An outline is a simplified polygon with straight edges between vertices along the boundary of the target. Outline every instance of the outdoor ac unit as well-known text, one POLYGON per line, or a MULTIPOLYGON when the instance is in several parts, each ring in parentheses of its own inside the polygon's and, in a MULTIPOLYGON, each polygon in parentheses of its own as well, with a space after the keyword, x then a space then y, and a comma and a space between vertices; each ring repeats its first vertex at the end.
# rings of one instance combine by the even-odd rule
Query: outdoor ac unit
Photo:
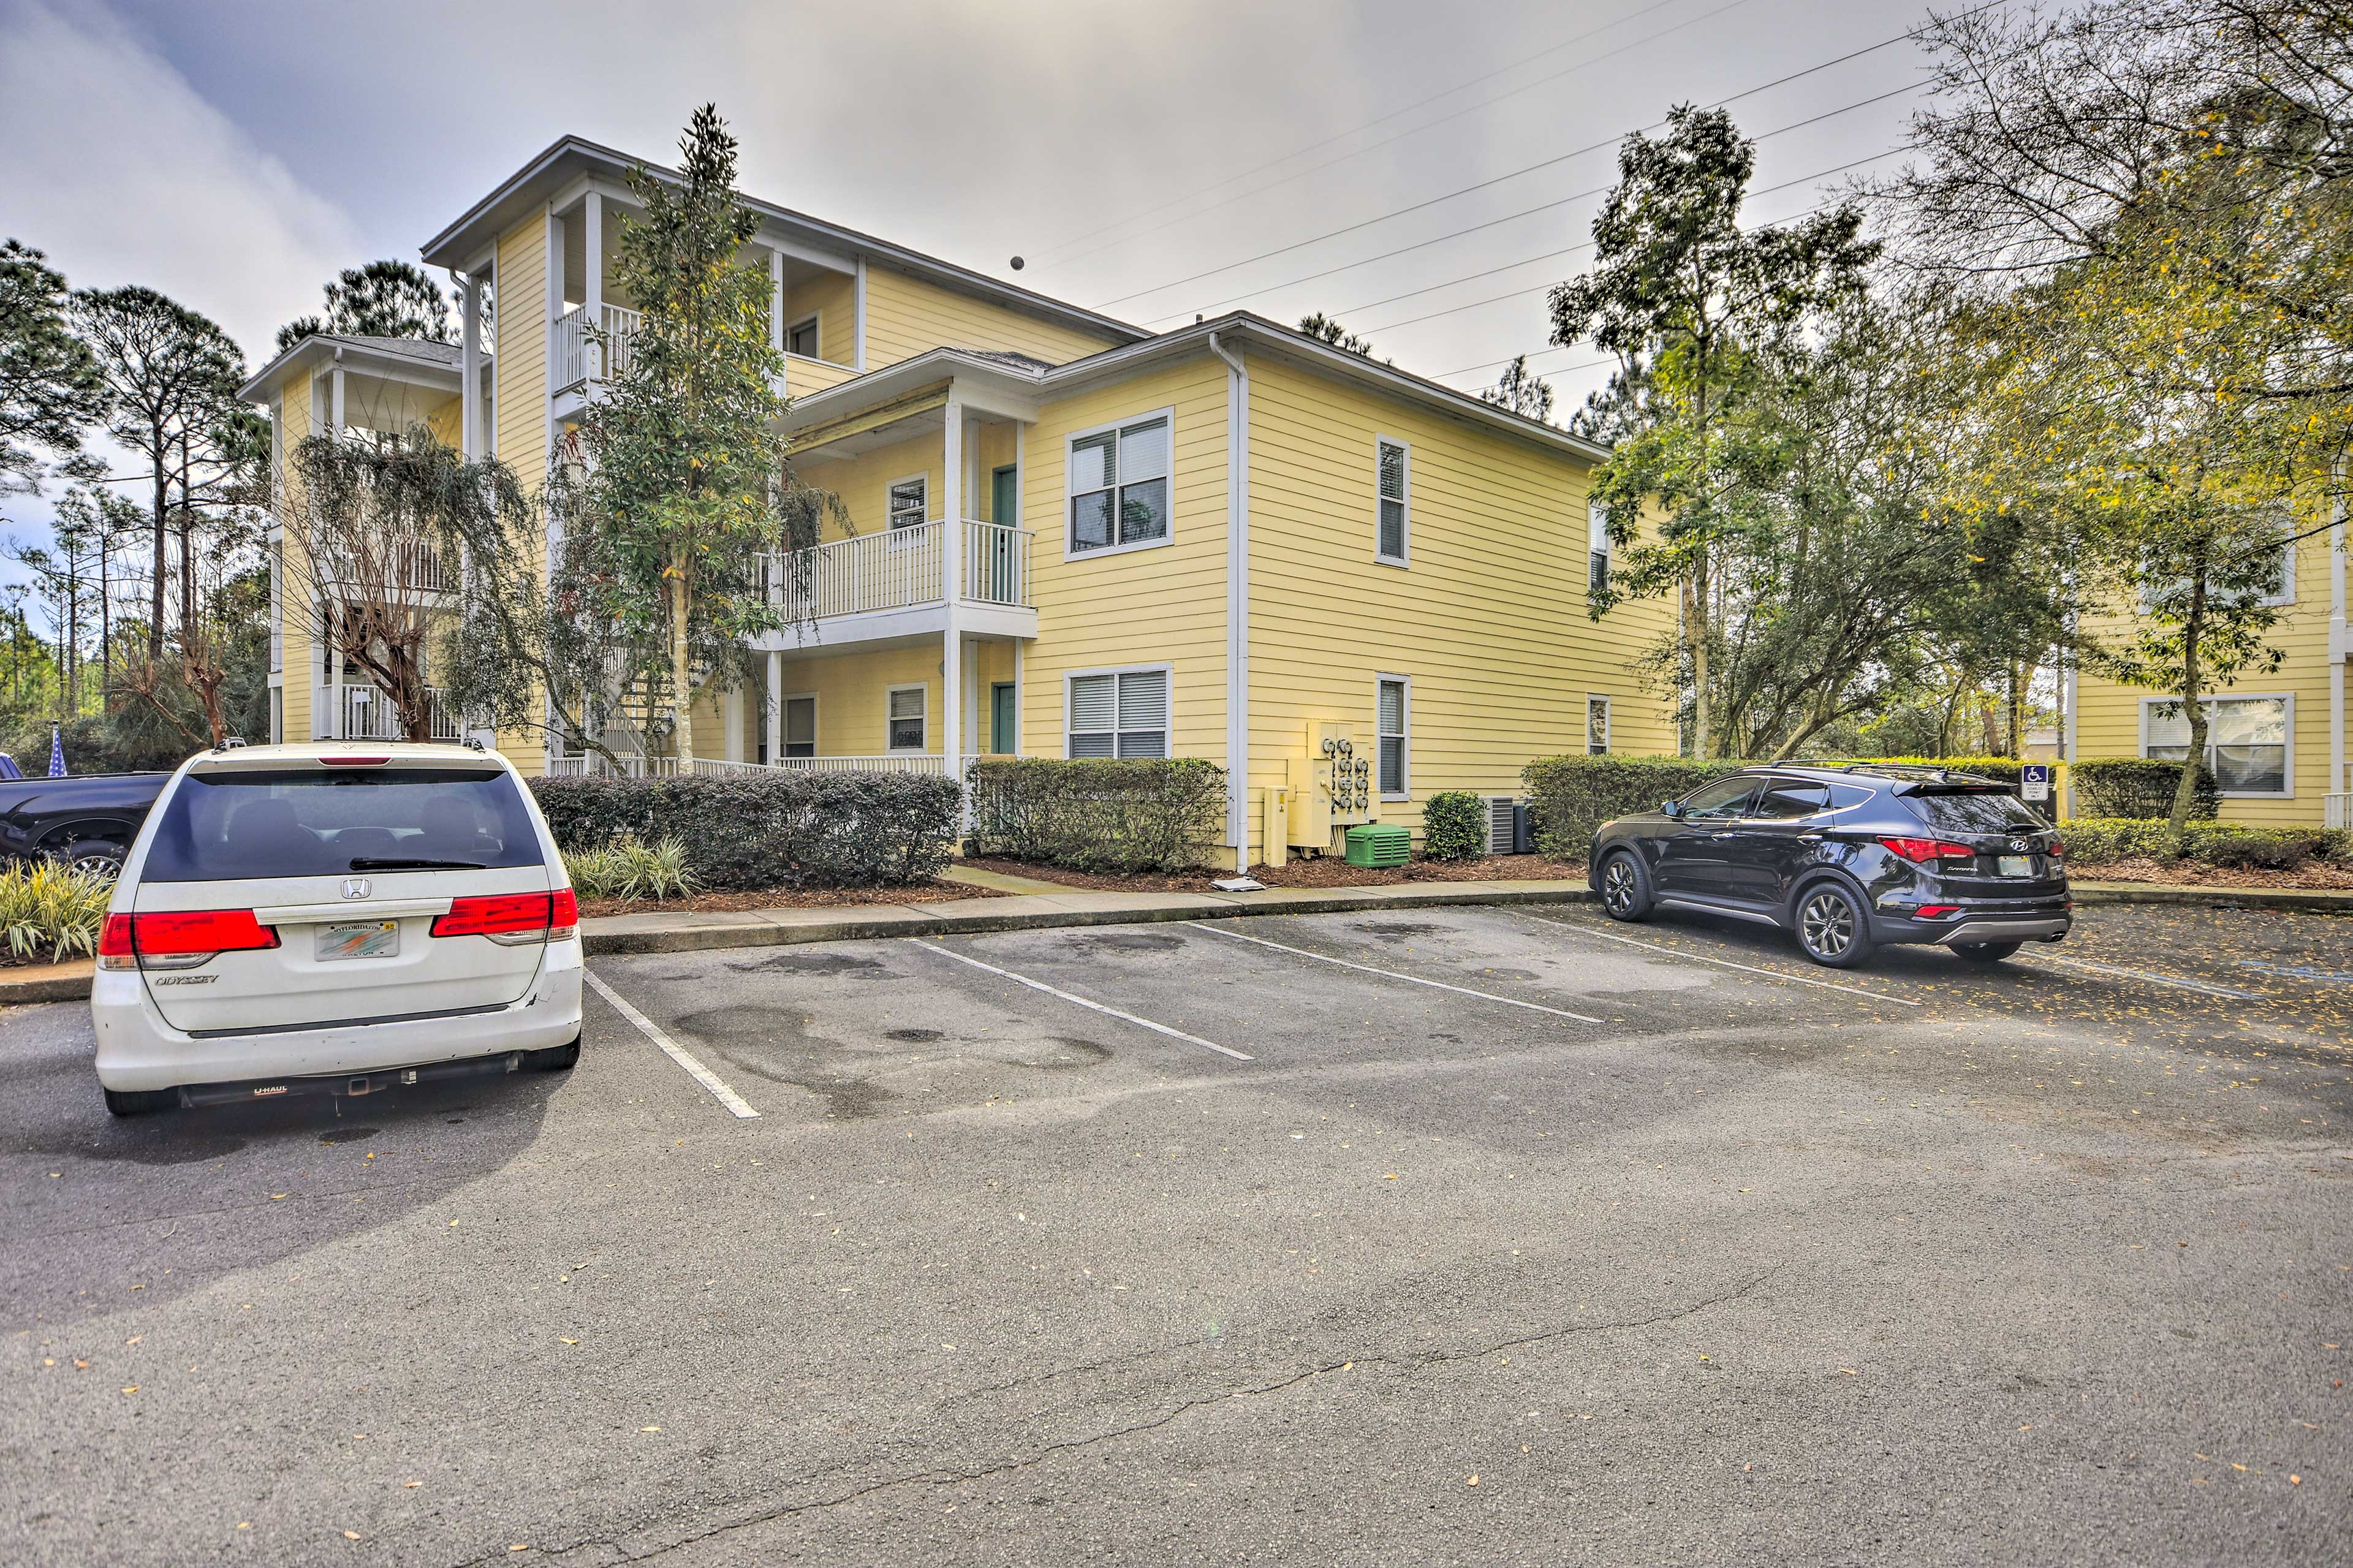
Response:
POLYGON ((1533 852, 1534 846, 1528 824, 1526 804, 1507 795, 1481 796, 1486 809, 1488 825, 1487 853, 1493 855, 1533 852))

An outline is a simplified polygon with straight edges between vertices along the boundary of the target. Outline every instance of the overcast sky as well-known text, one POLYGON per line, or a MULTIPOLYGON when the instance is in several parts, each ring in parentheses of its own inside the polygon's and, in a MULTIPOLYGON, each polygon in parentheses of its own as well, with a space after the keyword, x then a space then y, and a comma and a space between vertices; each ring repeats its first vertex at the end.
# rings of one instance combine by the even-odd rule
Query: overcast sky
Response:
MULTIPOLYGON (((1005 278, 1018 253, 1026 284, 1148 327, 1241 305, 1286 321, 1316 309, 1336 315, 1402 367, 1475 388, 1516 352, 1553 375, 1564 412, 1599 382, 1590 348, 1547 349, 1543 287, 1577 270, 1619 138, 1682 102, 1725 100, 1761 143, 1753 217, 1781 217, 1817 205, 1859 159, 1892 169, 1923 70, 1915 45, 1878 47, 1926 16, 1914 0, 1159 0, 1151 5, 1049 0, 681 0, 525 5, 490 0, 0 0, 0 232, 44 249, 75 287, 147 283, 219 321, 259 363, 280 322, 321 307, 320 285, 340 268, 382 256, 414 259, 421 243, 560 134, 571 132, 665 161, 694 105, 714 100, 741 139, 745 190, 1005 278)), ((0 505, 16 534, 37 537, 46 507, 15 497, 0 505)))

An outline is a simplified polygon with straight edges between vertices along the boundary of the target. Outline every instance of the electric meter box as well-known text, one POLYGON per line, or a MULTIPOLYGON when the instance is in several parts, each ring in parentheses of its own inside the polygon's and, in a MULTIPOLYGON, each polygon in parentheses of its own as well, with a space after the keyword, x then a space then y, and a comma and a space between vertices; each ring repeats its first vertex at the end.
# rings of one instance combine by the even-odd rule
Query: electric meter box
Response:
POLYGON ((1356 748, 1353 726, 1342 721, 1310 721, 1304 734, 1304 756, 1292 756, 1287 765, 1290 807, 1289 844, 1321 853, 1331 850, 1335 831, 1372 821, 1377 813, 1370 752, 1356 748))

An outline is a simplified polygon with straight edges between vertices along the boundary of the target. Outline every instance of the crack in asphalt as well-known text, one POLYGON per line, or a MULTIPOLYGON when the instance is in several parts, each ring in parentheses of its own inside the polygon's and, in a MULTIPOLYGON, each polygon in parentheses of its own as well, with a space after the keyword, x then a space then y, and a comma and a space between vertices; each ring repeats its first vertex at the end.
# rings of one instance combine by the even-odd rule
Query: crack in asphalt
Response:
MULTIPOLYGON (((549 1552, 554 1561, 586 1549, 602 1547, 620 1553, 620 1562, 647 1563, 742 1529, 838 1507, 907 1485, 965 1483, 1028 1469, 1060 1455, 1163 1428, 1198 1410, 1236 1399, 1274 1394, 1346 1368, 1388 1366, 1408 1371, 1452 1364, 1576 1335, 1628 1331, 1675 1321, 1749 1296, 1779 1270, 1760 1273, 1737 1288, 1633 1320, 1566 1325, 1462 1349, 1396 1354, 1367 1354, 1321 1363, 1272 1381, 1185 1399, 1152 1418, 1046 1445, 1027 1456, 980 1466, 934 1468, 886 1477, 828 1497, 778 1506, 758 1514, 716 1525, 640 1552, 630 1552, 617 1537, 590 1538, 549 1552)), ((1081 1366, 1058 1369, 993 1388, 970 1390, 949 1396, 934 1408, 959 1400, 1092 1369, 1081 1366)), ((805 1485, 845 1468, 838 1465, 786 1481, 786 1489, 805 1485)), ((1100 1363, 1108 1366, 1204 1342, 1197 1340, 1100 1363)), ((459 1568, 475 1568, 512 1559, 501 1552, 469 1559, 459 1568)))

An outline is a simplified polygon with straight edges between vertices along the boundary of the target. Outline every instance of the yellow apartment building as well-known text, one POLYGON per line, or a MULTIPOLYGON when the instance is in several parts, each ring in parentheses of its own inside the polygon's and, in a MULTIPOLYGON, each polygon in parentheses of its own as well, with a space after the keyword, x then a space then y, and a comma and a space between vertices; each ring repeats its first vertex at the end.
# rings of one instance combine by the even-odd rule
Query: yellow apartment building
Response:
MULTIPOLYGON (((2208 762, 2221 788, 2220 818, 2256 825, 2353 826, 2346 749, 2346 667, 2353 653, 2348 634, 2345 521, 2301 521, 2295 531, 2305 535, 2284 546, 2274 604, 2280 618, 2263 640, 2285 655, 2281 668, 2219 688, 2209 700, 2208 762)), ((2186 754, 2189 727, 2178 701, 2085 673, 2072 679, 2065 701, 2063 745, 2069 760, 2127 756, 2179 759, 2186 754)), ((2121 624, 2112 618, 2090 625, 2093 632, 2121 624)))
MULTIPOLYGON (((747 257, 769 274, 796 472, 843 499, 849 520, 806 562, 810 615, 759 642, 761 678, 744 689, 705 693, 691 715, 698 767, 961 771, 978 756, 1198 756, 1227 767, 1231 781, 1222 858, 1252 864, 1273 838, 1320 847, 1284 801, 1331 781, 1331 744, 1361 763, 1365 802, 1340 816, 1419 826, 1420 803, 1441 789, 1512 795, 1526 760, 1566 751, 1672 752, 1677 745, 1671 700, 1636 679, 1636 658, 1671 626, 1672 608, 1651 600, 1588 617, 1588 592, 1609 559, 1586 497, 1603 448, 1430 381, 1240 312, 1158 334, 817 218, 748 198, 762 221, 747 257)), ((470 455, 494 453, 528 479, 546 471, 551 447, 601 389, 600 333, 618 372, 636 318, 611 279, 615 237, 633 209, 624 153, 567 137, 533 160, 423 247, 423 261, 456 275, 464 330, 457 345, 323 335, 288 350, 247 386, 288 444, 321 427, 402 429, 422 419, 470 455)), ((381 697, 352 682, 289 581, 279 595, 274 739, 390 734, 381 697)), ((603 759, 551 754, 543 738, 492 736, 525 771, 592 772, 603 759)))

